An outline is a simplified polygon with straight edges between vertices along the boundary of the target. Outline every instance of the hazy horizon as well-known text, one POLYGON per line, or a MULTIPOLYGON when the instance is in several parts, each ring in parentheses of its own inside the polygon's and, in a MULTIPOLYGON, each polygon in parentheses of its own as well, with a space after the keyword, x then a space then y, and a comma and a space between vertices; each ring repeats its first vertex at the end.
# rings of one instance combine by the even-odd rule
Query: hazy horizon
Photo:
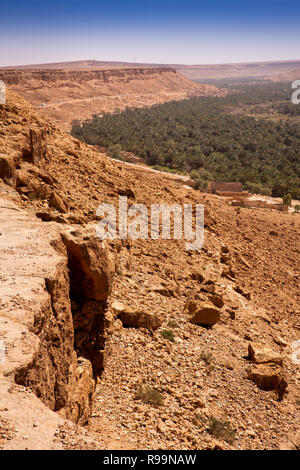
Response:
POLYGON ((241 2, 234 0, 225 2, 214 0, 209 3, 194 0, 178 1, 165 0, 140 3, 133 0, 125 2, 117 0, 109 6, 103 1, 88 0, 84 3, 74 0, 45 2, 41 4, 35 0, 24 2, 12 0, 9 4, 0 4, 0 38, 2 46, 0 53, 0 66, 24 65, 84 60, 91 60, 146 63, 201 65, 248 62, 288 61, 299 60, 300 29, 299 22, 300 5, 276 0, 261 2, 257 0, 241 2))
MULTIPOLYGON (((171 63, 163 62, 165 63, 157 62, 147 62, 143 61, 139 62, 134 62, 134 64, 141 64, 154 65, 187 66, 185 67, 202 66, 228 65, 251 64, 267 63, 288 62, 300 62, 300 54, 299 58, 293 59, 282 59, 267 61, 252 61, 230 62, 201 63, 171 63)), ((124 63, 132 64, 133 62, 126 61, 120 60, 104 60, 100 58, 85 58, 87 59, 67 60, 69 59, 58 61, 45 62, 33 63, 21 63, 9 65, 6 64, 7 67, 26 67, 31 65, 35 66, 37 65, 41 65, 67 63, 85 62, 89 61, 104 62, 109 64, 110 62, 115 63, 124 63)), ((6 67, 1 65, 0 65, 0 67, 6 67)))

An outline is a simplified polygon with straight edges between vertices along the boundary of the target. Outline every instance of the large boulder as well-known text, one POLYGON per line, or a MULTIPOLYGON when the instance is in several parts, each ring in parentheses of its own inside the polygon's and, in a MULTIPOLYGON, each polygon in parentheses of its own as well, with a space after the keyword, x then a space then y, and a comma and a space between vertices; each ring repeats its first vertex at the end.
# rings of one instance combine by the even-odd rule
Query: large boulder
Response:
POLYGON ((157 329, 162 325, 162 321, 157 315, 139 310, 134 309, 126 306, 120 302, 114 301, 111 306, 110 309, 115 316, 115 317, 120 319, 125 327, 145 328, 151 331, 155 331, 157 329))
POLYGON ((260 343, 255 343, 251 342, 248 346, 248 354, 249 360, 250 360, 254 363, 258 364, 269 363, 274 363, 280 365, 282 365, 283 361, 282 357, 280 354, 268 347, 265 347, 259 344, 260 343))
POLYGON ((109 245, 106 241, 102 241, 96 237, 95 230, 84 228, 78 228, 75 230, 67 230, 62 233, 62 238, 68 252, 71 287, 71 294, 76 297, 84 297, 90 300, 106 300, 111 290, 114 276, 116 270, 118 254, 115 246, 109 245))
POLYGON ((190 301, 186 306, 186 310, 190 317, 189 319, 191 323, 198 325, 205 326, 212 326, 217 323, 220 319, 220 312, 218 308, 217 308, 211 303, 203 301, 190 301))
POLYGON ((287 387, 287 383, 282 370, 281 366, 273 363, 268 363, 266 364, 255 364, 251 365, 247 371, 247 378, 255 383, 261 390, 268 391, 274 390, 278 392, 278 395, 281 400, 287 387))

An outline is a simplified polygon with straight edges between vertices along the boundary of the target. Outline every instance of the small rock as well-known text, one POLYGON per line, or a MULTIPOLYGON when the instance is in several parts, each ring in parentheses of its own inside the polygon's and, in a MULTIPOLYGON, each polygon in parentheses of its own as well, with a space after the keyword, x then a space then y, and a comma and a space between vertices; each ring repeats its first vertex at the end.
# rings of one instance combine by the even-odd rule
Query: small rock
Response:
POLYGON ((235 291, 244 297, 248 300, 252 299, 251 298, 251 293, 244 290, 239 286, 236 286, 234 289, 235 291))
POLYGON ((223 297, 217 294, 212 294, 214 295, 209 296, 210 303, 211 301, 216 307, 221 308, 224 306, 224 302, 223 297))
POLYGON ((56 192, 53 192, 49 200, 49 207, 53 207, 54 208, 59 212, 64 213, 68 213, 67 206, 61 198, 62 197, 58 196, 56 192))

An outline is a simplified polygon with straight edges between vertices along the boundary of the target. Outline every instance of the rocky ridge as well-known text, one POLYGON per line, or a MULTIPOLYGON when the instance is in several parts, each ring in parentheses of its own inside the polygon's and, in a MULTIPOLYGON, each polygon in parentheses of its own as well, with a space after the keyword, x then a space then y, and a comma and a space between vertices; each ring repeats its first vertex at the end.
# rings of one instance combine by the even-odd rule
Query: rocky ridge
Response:
POLYGON ((180 100, 195 96, 223 96, 226 92, 211 85, 201 85, 195 83, 176 72, 174 68, 168 67, 121 67, 123 68, 99 69, 31 69, 0 69, 0 78, 11 88, 38 108, 43 115, 48 116, 62 129, 70 129, 73 120, 79 118, 83 120, 91 117, 95 113, 119 111, 127 107, 143 107, 174 100, 180 100))

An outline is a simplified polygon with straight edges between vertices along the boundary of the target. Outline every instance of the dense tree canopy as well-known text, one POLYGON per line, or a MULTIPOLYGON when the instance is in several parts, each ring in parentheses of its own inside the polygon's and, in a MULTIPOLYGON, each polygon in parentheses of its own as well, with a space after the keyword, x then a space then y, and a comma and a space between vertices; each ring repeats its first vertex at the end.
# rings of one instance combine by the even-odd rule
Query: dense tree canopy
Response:
POLYGON ((236 106, 264 104, 264 106, 285 106, 286 98, 292 94, 287 85, 269 84, 260 84, 252 85, 232 85, 231 94, 223 98, 200 97, 178 102, 172 102, 141 109, 129 109, 117 114, 106 114, 102 117, 95 116, 81 124, 75 123, 72 129, 72 135, 88 143, 107 148, 111 155, 118 157, 121 151, 129 151, 144 159, 147 164, 170 168, 188 173, 196 180, 198 187, 204 187, 208 180, 223 181, 241 181, 250 190, 281 196, 288 192, 294 196, 300 198, 300 128, 298 124, 284 120, 276 121, 253 117, 242 112, 234 113, 236 106))

